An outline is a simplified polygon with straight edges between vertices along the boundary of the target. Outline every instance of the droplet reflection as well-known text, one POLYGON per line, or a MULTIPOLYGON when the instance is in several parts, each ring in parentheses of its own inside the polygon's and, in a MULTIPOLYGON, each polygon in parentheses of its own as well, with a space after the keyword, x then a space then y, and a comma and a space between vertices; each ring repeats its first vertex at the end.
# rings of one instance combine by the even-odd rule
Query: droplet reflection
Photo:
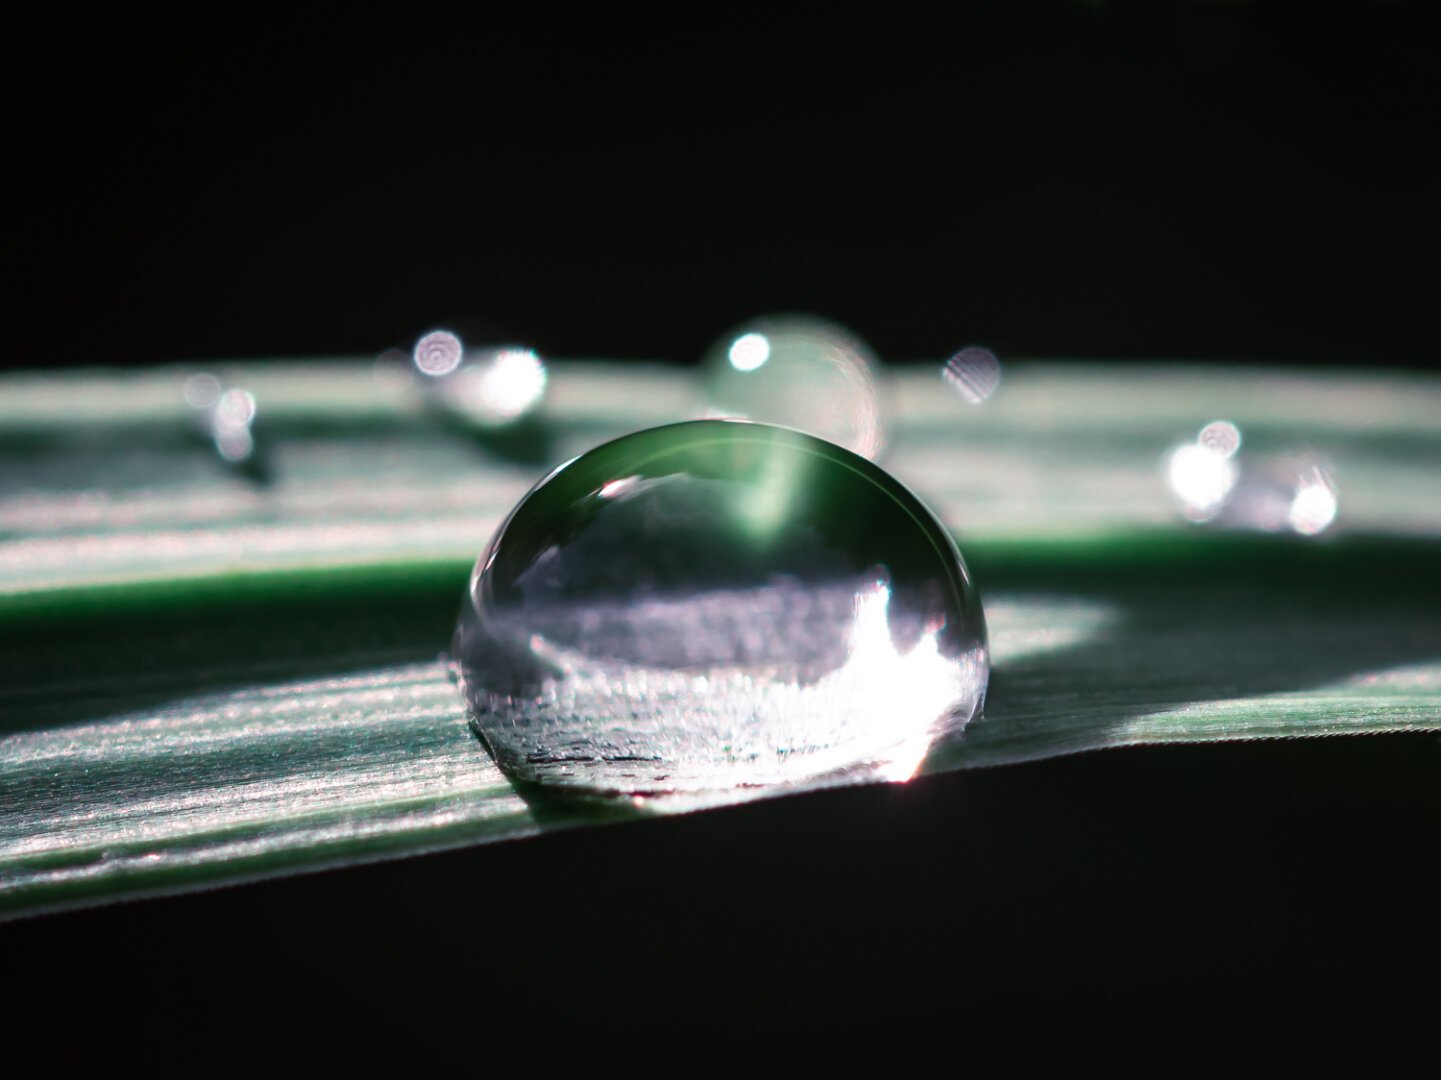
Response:
POLYGON ((813 434, 868 458, 874 458, 883 446, 884 432, 876 382, 877 359, 869 347, 851 332, 826 320, 805 316, 770 316, 755 320, 721 337, 704 358, 711 415, 745 418, 783 425, 813 434))
POLYGON ((742 372, 751 372, 763 365, 770 356, 771 349, 769 340, 764 334, 752 332, 740 335, 731 344, 727 354, 732 366, 742 372))
POLYGON ((515 508, 475 566, 452 649, 474 726, 504 770, 519 779, 569 790, 636 797, 815 782, 911 777, 934 741, 962 729, 981 704, 989 670, 981 606, 950 537, 918 500, 879 468, 839 448, 800 433, 758 424, 702 420, 641 432, 599 447, 553 472, 515 508))

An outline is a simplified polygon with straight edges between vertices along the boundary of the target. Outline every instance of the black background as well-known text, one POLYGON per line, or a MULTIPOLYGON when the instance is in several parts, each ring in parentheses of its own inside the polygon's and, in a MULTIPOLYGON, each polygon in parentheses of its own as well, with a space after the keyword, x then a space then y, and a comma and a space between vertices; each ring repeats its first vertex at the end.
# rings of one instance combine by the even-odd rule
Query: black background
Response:
POLYGON ((21 181, 6 249, 20 284, 6 363, 19 366, 375 353, 449 319, 482 318, 554 355, 692 360, 729 325, 767 311, 806 310, 850 324, 890 359, 936 359, 971 341, 1008 355, 1222 358, 1299 364, 1434 364, 1436 41, 1423 27, 1424 4, 1095 3, 974 5, 924 19, 877 8, 810 21, 711 9, 628 20, 607 12, 523 22, 512 9, 400 21, 322 5, 292 4, 283 16, 67 17, 11 40, 10 174, 21 181))
MULTIPOLYGON (((935 358, 972 341, 1003 354, 1434 366, 1434 46, 1416 4, 1005 4, 928 21, 881 9, 801 26, 733 11, 674 11, 626 22, 606 11, 514 29, 514 11, 477 10, 478 27, 295 4, 283 15, 56 18, 10 41, 13 318, 3 364, 19 367, 376 352, 447 319, 486 318, 558 355, 693 359, 726 326, 763 311, 807 309, 853 325, 889 359, 935 358)), ((1126 1050, 1165 1039, 1164 1064, 1244 1054, 1258 1031, 1286 1053, 1359 1051, 1378 1061, 1434 1020, 1436 740, 1403 737, 1109 753, 817 796, 0 926, 6 983, 22 997, 14 1032, 46 1053, 208 1064, 286 1045, 362 1057, 383 1043, 481 1068, 501 1050, 581 1071, 595 1055, 679 1071, 719 1058, 882 1044, 976 1060, 1126 1050)))

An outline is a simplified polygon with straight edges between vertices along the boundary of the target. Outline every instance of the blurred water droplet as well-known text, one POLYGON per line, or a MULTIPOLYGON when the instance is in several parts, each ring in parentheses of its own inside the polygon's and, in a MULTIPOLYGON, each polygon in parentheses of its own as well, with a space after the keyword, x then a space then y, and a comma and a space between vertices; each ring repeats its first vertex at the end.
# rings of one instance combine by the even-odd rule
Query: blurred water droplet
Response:
POLYGON ((948 360, 943 369, 943 377, 971 404, 983 404, 999 387, 1001 376, 1000 362, 990 350, 972 345, 961 350, 948 360))
POLYGON ((189 377, 184 384, 184 395, 191 408, 198 410, 205 410, 214 406, 223 390, 220 380, 211 373, 198 373, 189 377))
POLYGON ((254 440, 250 429, 256 414, 255 400, 249 391, 239 388, 232 388, 223 392, 213 408, 212 427, 217 450, 226 460, 239 463, 248 459, 254 451, 254 440))
POLYGON ((226 388, 219 378, 210 373, 197 373, 186 380, 183 391, 187 403, 193 411, 196 430, 211 443, 214 450, 226 463, 244 465, 254 462, 256 447, 253 426, 257 413, 256 400, 249 390, 239 387, 226 388))
POLYGON ((1193 521, 1225 528, 1264 532, 1291 531, 1304 536, 1317 536, 1332 527, 1339 509, 1338 489, 1328 465, 1309 454, 1241 454, 1242 438, 1240 430, 1228 421, 1215 421, 1203 427, 1195 442, 1174 448, 1167 458, 1167 479, 1185 517, 1193 521))
POLYGON ((377 356, 372 369, 373 376, 377 384, 387 392, 404 393, 414 384, 418 376, 411 353, 398 348, 390 348, 383 351, 377 356))
POLYGON ((960 731, 982 703, 988 676, 986 633, 979 600, 949 534, 911 493, 873 463, 811 436, 765 425, 711 420, 651 429, 606 444, 557 469, 526 496, 499 530, 475 566, 454 637, 453 656, 474 727, 503 769, 518 779, 565 790, 639 797, 814 782, 909 778, 935 741, 960 731))
POLYGON ((1214 421, 1202 428, 1197 440, 1198 445, 1210 452, 1224 458, 1233 457, 1241 445, 1241 437, 1239 429, 1233 424, 1227 421, 1214 421))
POLYGON ((1314 467, 1302 473, 1288 512, 1288 521, 1292 529, 1299 534, 1310 536, 1317 535, 1329 528, 1335 519, 1338 509, 1338 500, 1334 482, 1324 470, 1318 467, 1314 467))
POLYGON ((1230 422, 1218 421, 1204 426, 1195 442, 1175 448, 1170 454, 1167 467, 1168 481, 1186 517, 1195 522, 1209 521, 1220 511, 1238 478, 1239 470, 1232 458, 1240 442, 1240 432, 1230 422))
POLYGON ((418 371, 425 375, 437 378, 450 374, 460 366, 463 356, 463 346, 459 337, 448 330, 434 330, 418 339, 413 352, 413 360, 418 371))
POLYGON ((478 351, 468 355, 461 369, 452 376, 446 388, 453 404, 477 422, 498 424, 512 421, 530 412, 542 399, 547 383, 547 373, 543 361, 533 350, 518 346, 478 351))
POLYGON ((746 418, 787 426, 811 433, 868 458, 874 458, 883 446, 884 432, 876 381, 878 362, 872 350, 854 334, 833 323, 809 316, 771 316, 756 319, 722 336, 707 353, 704 362, 711 415, 746 418))

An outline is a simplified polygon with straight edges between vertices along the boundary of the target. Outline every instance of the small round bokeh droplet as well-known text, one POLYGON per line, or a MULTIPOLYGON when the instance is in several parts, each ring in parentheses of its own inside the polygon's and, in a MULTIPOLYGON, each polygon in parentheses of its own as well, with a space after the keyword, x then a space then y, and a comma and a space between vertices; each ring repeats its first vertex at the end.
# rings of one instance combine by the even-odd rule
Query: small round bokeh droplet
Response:
POLYGON ((739 421, 697 421, 640 432, 601 446, 554 471, 515 508, 475 565, 456 631, 452 656, 473 725, 501 767, 517 779, 569 790, 634 797, 712 792, 800 783, 909 778, 937 740, 960 731, 981 706, 990 670, 981 604, 951 537, 918 499, 879 467, 849 452, 800 432, 739 421))
POLYGON ((990 350, 974 345, 961 350, 949 359, 943 368, 943 377, 970 404, 980 405, 989 399, 999 386, 1001 375, 1000 362, 990 350))
POLYGON ((713 415, 745 418, 796 428, 833 442, 867 458, 875 458, 884 444, 884 431, 876 380, 878 361, 870 348, 853 333, 829 321, 807 316, 767 316, 748 323, 719 338, 704 359, 709 404, 713 415))
POLYGON ((1203 427, 1197 439, 1197 443, 1211 453, 1223 458, 1232 458, 1241 446, 1241 435, 1239 429, 1232 422, 1221 420, 1209 423, 1203 427))
POLYGON ((436 330, 423 335, 416 343, 413 355, 415 366, 422 374, 437 378, 449 375, 460 366, 463 356, 463 344, 458 336, 446 330, 436 330))

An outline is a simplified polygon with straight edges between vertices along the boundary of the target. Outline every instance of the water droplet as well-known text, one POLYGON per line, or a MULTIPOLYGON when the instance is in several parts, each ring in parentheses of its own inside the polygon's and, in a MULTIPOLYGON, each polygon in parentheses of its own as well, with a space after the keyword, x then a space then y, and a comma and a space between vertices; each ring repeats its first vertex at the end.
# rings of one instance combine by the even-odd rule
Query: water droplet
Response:
POLYGON ((1226 528, 1266 532, 1291 531, 1303 536, 1317 536, 1333 526, 1339 507, 1338 490, 1328 463, 1310 454, 1263 455, 1239 453, 1243 442, 1240 430, 1229 421, 1215 421, 1202 428, 1195 442, 1173 448, 1167 459, 1168 482, 1185 518, 1226 528))
POLYGON ((502 768, 517 779, 580 792, 646 797, 817 782, 909 778, 936 740, 960 731, 980 706, 989 675, 986 635, 980 602, 950 536, 918 499, 879 467, 847 451, 796 431, 745 422, 703 420, 643 431, 601 446, 557 469, 531 491, 502 525, 475 566, 454 638, 453 657, 474 727, 502 768))
POLYGON ((223 392, 213 409, 212 420, 215 443, 218 451, 227 461, 242 462, 249 458, 255 448, 251 427, 256 414, 255 400, 250 392, 241 388, 232 388, 223 392))
POLYGON ((1304 536, 1315 536, 1327 530, 1334 522, 1339 506, 1336 485, 1325 466, 1313 465, 1300 470, 1294 486, 1294 491, 1287 515, 1287 522, 1292 530, 1304 536))
POLYGON ((219 378, 209 373, 196 373, 185 380, 183 390, 187 403, 195 410, 206 410, 214 407, 224 389, 219 378))
POLYGON ((877 359, 869 347, 853 333, 833 323, 809 316, 768 316, 751 321, 718 339, 704 359, 712 415, 747 418, 791 427, 814 434, 868 458, 874 458, 883 445, 884 435, 876 382, 877 359))
POLYGON ((1232 422, 1221 420, 1212 422, 1202 428, 1197 440, 1198 444, 1209 452, 1223 458, 1233 457, 1241 445, 1241 435, 1239 430, 1232 422))
POLYGON ((984 403, 998 388, 1001 376, 1000 362, 990 350, 974 345, 961 350, 948 360, 943 369, 943 377, 969 404, 978 405, 984 403))
POLYGON ((230 465, 259 467, 256 457, 256 444, 253 428, 257 413, 256 399, 250 391, 241 387, 226 387, 218 377, 209 373, 195 373, 184 382, 183 391, 187 403, 192 409, 195 430, 209 442, 222 460, 230 465))
POLYGON ((1238 466, 1228 455, 1220 452, 1203 440, 1176 447, 1168 458, 1167 470, 1169 483, 1186 517, 1197 522, 1209 521, 1218 514, 1235 485, 1238 475, 1238 466))
POLYGON ((436 378, 441 378, 453 372, 460 366, 463 356, 463 346, 459 337, 448 330, 437 330, 426 333, 418 339, 413 352, 415 367, 424 375, 436 378))

